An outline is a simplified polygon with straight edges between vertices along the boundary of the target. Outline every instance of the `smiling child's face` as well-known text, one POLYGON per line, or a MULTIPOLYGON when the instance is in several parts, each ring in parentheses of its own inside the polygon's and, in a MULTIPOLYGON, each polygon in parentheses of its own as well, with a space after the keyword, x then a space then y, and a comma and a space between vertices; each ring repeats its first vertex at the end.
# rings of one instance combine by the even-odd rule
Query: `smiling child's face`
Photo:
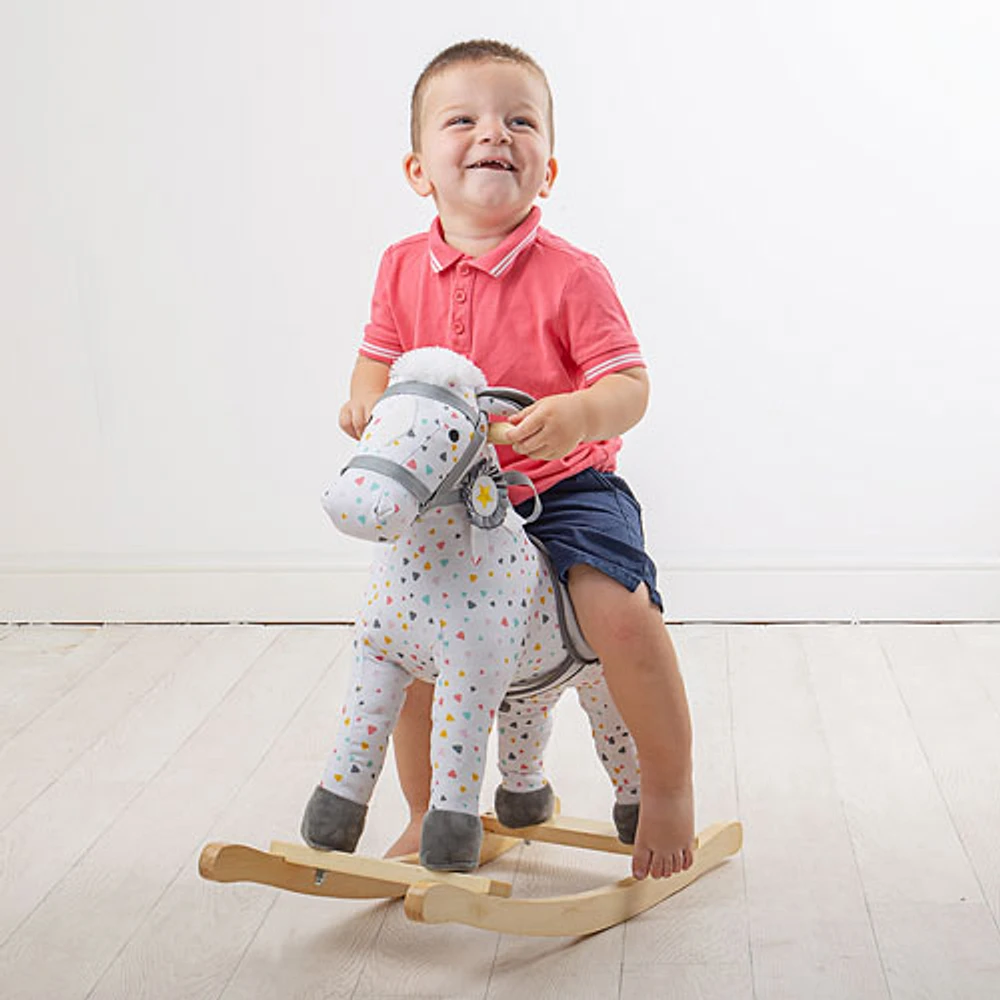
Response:
POLYGON ((456 64, 429 79, 420 108, 420 148, 408 155, 403 163, 409 182, 419 195, 434 197, 446 237, 450 230, 495 234, 511 232, 526 217, 536 197, 547 197, 557 172, 549 130, 548 90, 542 78, 530 68, 513 62, 490 61, 456 64))

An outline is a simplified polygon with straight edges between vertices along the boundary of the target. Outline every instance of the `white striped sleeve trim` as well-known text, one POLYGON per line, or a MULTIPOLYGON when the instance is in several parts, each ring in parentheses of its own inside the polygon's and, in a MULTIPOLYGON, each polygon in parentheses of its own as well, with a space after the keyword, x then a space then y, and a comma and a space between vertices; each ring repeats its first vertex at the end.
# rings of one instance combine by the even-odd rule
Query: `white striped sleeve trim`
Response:
POLYGON ((540 223, 536 227, 529 232, 519 244, 515 247, 499 262, 493 267, 489 273, 494 277, 498 277, 508 269, 514 262, 519 254, 535 239, 540 223))
POLYGON ((381 347, 365 340, 361 344, 360 350, 364 353, 373 356, 379 360, 394 361, 400 357, 402 352, 381 347))
POLYGON ((622 369, 632 367, 645 367, 645 362, 641 353, 634 352, 617 356, 602 362, 584 371, 584 380, 591 383, 610 371, 617 369, 622 369))

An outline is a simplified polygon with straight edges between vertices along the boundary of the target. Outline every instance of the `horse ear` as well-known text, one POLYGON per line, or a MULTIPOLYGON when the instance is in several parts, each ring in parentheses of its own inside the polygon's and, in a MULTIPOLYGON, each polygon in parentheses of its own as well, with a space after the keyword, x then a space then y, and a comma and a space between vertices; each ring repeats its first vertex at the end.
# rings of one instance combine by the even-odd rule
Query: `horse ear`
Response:
POLYGON ((526 408, 534 403, 535 399, 528 394, 516 389, 504 387, 487 387, 477 391, 477 399, 480 410, 491 416, 504 417, 510 416, 526 408))

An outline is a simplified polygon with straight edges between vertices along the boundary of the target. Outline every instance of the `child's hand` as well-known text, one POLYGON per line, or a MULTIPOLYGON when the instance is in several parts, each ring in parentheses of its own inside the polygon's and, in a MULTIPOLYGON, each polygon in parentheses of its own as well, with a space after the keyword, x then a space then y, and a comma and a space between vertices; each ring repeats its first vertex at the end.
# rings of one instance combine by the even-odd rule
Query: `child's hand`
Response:
POLYGON ((578 392, 545 397, 509 419, 514 428, 508 432, 506 441, 519 454, 539 460, 557 460, 566 456, 586 438, 586 405, 578 392))
POLYGON ((360 439, 370 419, 372 411, 380 396, 368 396, 352 397, 341 409, 339 416, 339 426, 343 431, 356 440, 360 439))
POLYGON ((370 419, 372 411, 385 390, 388 383, 390 369, 388 365, 359 355, 352 373, 349 401, 342 407, 339 416, 339 426, 343 431, 356 440, 360 439, 370 419))

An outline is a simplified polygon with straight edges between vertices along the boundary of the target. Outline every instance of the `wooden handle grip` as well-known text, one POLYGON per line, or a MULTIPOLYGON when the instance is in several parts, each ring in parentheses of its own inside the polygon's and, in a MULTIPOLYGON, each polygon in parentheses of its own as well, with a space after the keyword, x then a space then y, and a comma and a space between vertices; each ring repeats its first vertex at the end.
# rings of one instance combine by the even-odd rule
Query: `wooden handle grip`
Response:
POLYGON ((514 425, 505 421, 499 421, 495 422, 491 422, 488 429, 488 440, 490 444, 508 444, 507 435, 512 430, 514 425))

